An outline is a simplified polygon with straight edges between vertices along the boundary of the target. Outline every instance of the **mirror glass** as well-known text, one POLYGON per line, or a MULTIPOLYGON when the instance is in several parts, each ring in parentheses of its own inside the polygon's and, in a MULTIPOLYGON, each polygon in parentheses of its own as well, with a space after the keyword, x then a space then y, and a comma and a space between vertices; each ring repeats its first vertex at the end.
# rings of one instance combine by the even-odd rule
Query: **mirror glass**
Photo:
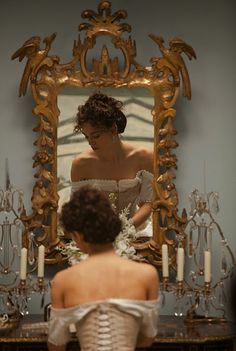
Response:
MULTIPOLYGON (((84 138, 83 134, 76 134, 73 132, 78 105, 84 104, 90 94, 96 91, 96 88, 65 88, 58 96, 58 105, 60 112, 58 127, 58 135, 57 139, 58 145, 58 177, 59 211, 63 203, 69 199, 70 193, 70 172, 72 161, 78 154, 89 148, 88 142, 84 138)), ((127 125, 125 131, 121 136, 121 139, 146 148, 153 149, 154 130, 151 111, 153 107, 153 98, 147 89, 141 88, 101 88, 100 91, 123 102, 124 106, 123 111, 127 118, 127 125)))

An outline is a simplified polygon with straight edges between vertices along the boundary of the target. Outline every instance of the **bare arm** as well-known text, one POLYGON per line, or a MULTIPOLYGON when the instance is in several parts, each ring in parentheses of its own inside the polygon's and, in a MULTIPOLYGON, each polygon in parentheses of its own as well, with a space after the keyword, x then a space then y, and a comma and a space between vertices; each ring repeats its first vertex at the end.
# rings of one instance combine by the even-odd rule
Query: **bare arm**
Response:
POLYGON ((93 151, 88 150, 82 153, 72 161, 71 170, 71 181, 74 182, 86 179, 89 179, 94 177, 94 169, 96 172, 96 160, 97 160, 96 156, 93 151))
POLYGON ((160 290, 159 277, 158 272, 156 268, 150 264, 148 264, 148 269, 149 271, 147 275, 147 300, 157 300, 159 296, 159 288, 160 290))
POLYGON ((153 150, 147 149, 143 149, 140 154, 140 169, 142 169, 147 171, 151 173, 153 173, 154 159, 153 150))
POLYGON ((62 276, 64 272, 63 271, 61 272, 56 274, 56 275, 52 281, 51 284, 51 301, 52 307, 57 308, 62 308, 66 307, 64 305, 63 286, 63 276, 62 276))
MULTIPOLYGON (((147 299, 150 300, 155 300, 158 298, 159 292, 159 279, 157 271, 154 267, 150 265, 150 267, 148 267, 147 278, 147 299)), ((148 347, 152 345, 155 339, 155 335, 154 337, 148 337, 142 334, 142 330, 140 332, 137 339, 137 347, 148 347)))
POLYGON ((81 168, 81 162, 80 158, 77 158, 72 161, 71 172, 71 181, 73 182, 78 181, 82 179, 83 175, 82 173, 82 177, 81 176, 81 172, 83 173, 83 165, 81 168))
MULTIPOLYGON (((152 212, 152 203, 150 202, 144 202, 140 204, 139 203, 139 208, 132 218, 131 221, 132 223, 136 228, 142 224, 148 219, 152 212)), ((151 173, 153 173, 153 152, 150 150, 146 149, 142 149, 137 156, 139 161, 139 169, 141 170, 145 170, 151 173)), ((152 187, 151 180, 150 182, 150 187, 152 187)))
MULTIPOLYGON (((63 295, 61 279, 60 275, 56 275, 52 282, 51 287, 51 301, 52 307, 57 308, 63 308, 64 306, 63 299, 63 295)), ((49 351, 65 351, 66 349, 66 345, 55 345, 51 343, 48 340, 47 344, 48 348, 49 351)))
POLYGON ((149 202, 145 202, 147 203, 143 203, 138 210, 131 219, 131 222, 135 227, 136 228, 142 224, 148 219, 152 212, 152 204, 149 202))

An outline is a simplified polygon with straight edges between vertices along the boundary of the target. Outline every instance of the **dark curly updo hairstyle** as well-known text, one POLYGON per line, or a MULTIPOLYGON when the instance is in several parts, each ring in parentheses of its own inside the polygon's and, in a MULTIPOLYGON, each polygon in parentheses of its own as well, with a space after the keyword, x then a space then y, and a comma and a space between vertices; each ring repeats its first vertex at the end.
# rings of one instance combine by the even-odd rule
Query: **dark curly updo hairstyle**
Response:
POLYGON ((93 126, 97 127, 101 127, 109 129, 116 123, 118 133, 123 133, 125 129, 127 122, 126 117, 122 111, 123 106, 122 102, 106 95, 102 93, 93 93, 88 99, 84 105, 78 106, 78 112, 76 116, 76 124, 73 130, 77 133, 80 132, 82 127, 84 123, 89 123, 93 126))
POLYGON ((65 203, 62 207, 60 217, 60 221, 66 232, 78 232, 83 235, 85 241, 89 243, 98 244, 103 244, 112 243, 121 230, 121 221, 118 215, 114 211, 108 198, 105 194, 96 188, 91 186, 83 186, 78 191, 74 192, 69 202, 65 203))

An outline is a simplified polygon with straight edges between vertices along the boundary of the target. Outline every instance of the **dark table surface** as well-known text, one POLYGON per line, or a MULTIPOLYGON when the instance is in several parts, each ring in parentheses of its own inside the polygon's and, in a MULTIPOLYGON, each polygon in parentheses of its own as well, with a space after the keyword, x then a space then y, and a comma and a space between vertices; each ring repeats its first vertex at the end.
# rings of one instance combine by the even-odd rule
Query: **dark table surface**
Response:
MULTIPOLYGON (((220 322, 214 323, 202 322, 186 323, 185 317, 166 316, 160 316, 158 334, 156 340, 159 343, 201 343, 220 340, 235 339, 236 337, 236 324, 229 322, 220 322)), ((30 315, 28 316, 24 316, 20 321, 19 326, 13 329, 0 330, 0 343, 8 342, 46 342, 47 338, 47 324, 43 320, 43 316, 39 315, 30 315)))

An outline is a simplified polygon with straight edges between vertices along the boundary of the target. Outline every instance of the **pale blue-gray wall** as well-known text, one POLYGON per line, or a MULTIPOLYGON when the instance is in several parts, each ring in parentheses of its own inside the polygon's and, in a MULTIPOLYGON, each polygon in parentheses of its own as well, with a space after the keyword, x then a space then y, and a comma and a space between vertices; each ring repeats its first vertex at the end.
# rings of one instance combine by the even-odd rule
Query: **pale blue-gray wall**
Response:
MULTIPOLYGON (((139 1, 123 0, 113 0, 113 12, 124 7, 128 12, 127 22, 132 26, 132 36, 137 42, 137 61, 144 65, 150 65, 149 58, 159 55, 157 47, 147 35, 151 33, 163 36, 166 41, 173 36, 178 36, 194 47, 198 59, 191 62, 186 58, 192 86, 192 98, 190 102, 180 97, 177 103, 177 115, 175 124, 179 132, 178 141, 180 145, 177 151, 178 158, 177 185, 180 198, 180 208, 188 207, 187 196, 195 187, 203 191, 203 164, 206 163, 206 176, 207 190, 220 192, 220 213, 217 218, 235 254, 236 252, 235 234, 236 192, 236 177, 235 138, 236 124, 235 107, 236 47, 234 34, 236 27, 235 16, 236 4, 234 0, 170 0, 166 1, 154 0, 139 1)), ((42 39, 56 31, 57 37, 50 52, 61 57, 61 64, 70 61, 73 42, 77 37, 78 24, 82 22, 80 14, 86 8, 96 9, 98 1, 92 0, 69 0, 62 2, 54 0, 33 1, 29 0, 9 0, 1 3, 0 18, 0 107, 1 111, 0 138, 0 187, 4 186, 4 159, 9 158, 12 184, 24 190, 26 207, 30 211, 30 199, 33 182, 32 157, 35 150, 33 143, 35 136, 32 130, 38 120, 30 113, 34 105, 30 92, 24 97, 18 99, 18 89, 25 62, 11 61, 11 56, 30 36, 39 35, 42 39)), ((172 304, 164 308, 163 313, 171 313, 174 309, 172 304)), ((37 311, 37 304, 33 304, 32 311, 37 311)))

